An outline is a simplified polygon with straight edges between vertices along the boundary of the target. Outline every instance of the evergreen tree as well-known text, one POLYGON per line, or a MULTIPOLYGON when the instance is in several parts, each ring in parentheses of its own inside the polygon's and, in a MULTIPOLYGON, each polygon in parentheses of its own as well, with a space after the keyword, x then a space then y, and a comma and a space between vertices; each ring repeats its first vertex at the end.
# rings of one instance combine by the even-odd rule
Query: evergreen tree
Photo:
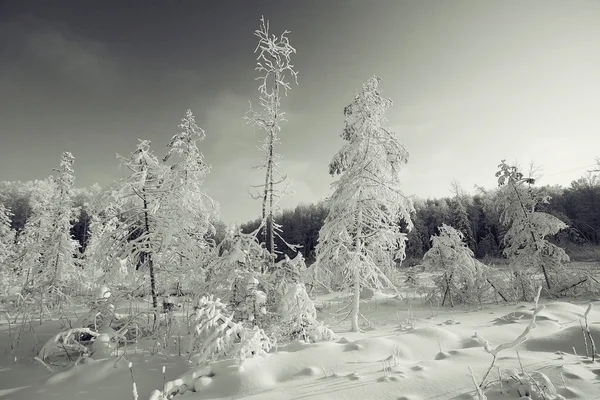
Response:
POLYGON ((475 243, 472 230, 471 224, 468 217, 467 210, 464 203, 464 198, 457 196, 451 200, 451 225, 462 233, 466 244, 472 251, 475 247, 475 243))
POLYGON ((365 83, 352 102, 344 111, 346 120, 342 138, 347 142, 335 156, 329 166, 330 174, 340 176, 339 180, 333 183, 334 192, 329 201, 329 213, 320 231, 317 249, 317 263, 321 266, 330 266, 341 279, 339 283, 342 288, 352 288, 354 295, 351 317, 352 331, 358 331, 360 292, 363 286, 379 288, 386 284, 393 286, 381 269, 405 258, 406 234, 400 231, 400 221, 404 220, 409 231, 412 227, 410 212, 414 210, 411 200, 401 193, 399 178, 400 167, 408 161, 408 153, 398 140, 395 134, 382 126, 384 112, 392 105, 391 100, 382 97, 377 88, 381 78, 374 77, 365 83))

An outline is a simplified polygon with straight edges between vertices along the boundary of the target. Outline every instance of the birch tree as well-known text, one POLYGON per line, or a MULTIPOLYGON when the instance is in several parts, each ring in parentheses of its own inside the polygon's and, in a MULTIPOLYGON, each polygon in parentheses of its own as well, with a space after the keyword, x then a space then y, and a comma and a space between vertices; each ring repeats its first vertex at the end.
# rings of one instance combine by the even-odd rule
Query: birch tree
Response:
POLYGON ((319 265, 332 269, 334 276, 338 276, 340 288, 353 289, 353 305, 351 313, 351 329, 358 332, 360 293, 363 286, 379 289, 393 285, 382 271, 396 260, 401 262, 405 257, 406 234, 400 229, 400 221, 404 221, 408 231, 412 229, 411 213, 414 209, 411 199, 404 196, 400 188, 400 168, 407 163, 409 155, 394 133, 382 126, 385 111, 392 105, 392 101, 381 96, 378 90, 379 77, 373 77, 365 83, 355 96, 351 104, 344 108, 345 126, 341 136, 347 142, 333 158, 329 166, 329 173, 340 178, 332 184, 334 192, 329 201, 329 213, 319 233, 319 239, 316 251, 319 265))
POLYGON ((547 237, 555 234, 568 226, 560 220, 549 214, 536 211, 536 206, 540 203, 548 203, 550 198, 541 194, 532 187, 535 182, 533 178, 524 177, 517 167, 508 165, 503 159, 496 174, 499 187, 498 198, 501 215, 501 222, 509 228, 504 237, 505 247, 504 253, 508 258, 515 277, 517 290, 521 291, 522 298, 529 299, 535 295, 531 276, 536 272, 542 272, 548 291, 558 284, 558 276, 564 274, 561 270, 569 258, 563 249, 549 242, 547 237))
POLYGON ((257 168, 265 172, 265 183, 254 187, 260 191, 254 198, 262 198, 262 218, 264 222, 263 235, 267 250, 272 255, 271 268, 274 264, 275 244, 275 236, 280 228, 274 221, 274 213, 276 209, 278 200, 282 196, 282 191, 276 188, 287 179, 279 169, 282 157, 275 149, 280 140, 281 123, 285 120, 285 114, 281 109, 281 100, 283 94, 287 95, 290 85, 288 80, 290 75, 297 85, 297 73, 291 63, 291 55, 296 53, 295 48, 290 45, 287 35, 290 31, 285 31, 278 37, 269 33, 269 22, 262 17, 260 27, 254 34, 260 39, 254 53, 258 53, 256 70, 261 74, 256 80, 260 81, 259 89, 259 102, 263 110, 259 113, 250 108, 245 117, 247 123, 266 132, 267 136, 257 148, 264 153, 263 162, 257 168))

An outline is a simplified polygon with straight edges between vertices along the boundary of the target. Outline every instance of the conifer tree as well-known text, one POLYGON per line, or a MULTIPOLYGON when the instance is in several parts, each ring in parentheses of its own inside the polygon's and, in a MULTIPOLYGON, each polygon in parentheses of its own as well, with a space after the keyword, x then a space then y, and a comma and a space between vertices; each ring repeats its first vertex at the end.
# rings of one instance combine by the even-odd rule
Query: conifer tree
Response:
POLYGON ((450 202, 452 207, 451 212, 452 219, 451 224, 454 228, 458 229, 463 235, 466 243, 469 248, 473 250, 475 247, 475 243, 472 229, 471 224, 469 220, 465 203, 463 198, 457 196, 450 202))
POLYGON ((393 286, 381 269, 397 260, 404 260, 406 235, 399 227, 402 219, 408 230, 412 229, 411 213, 414 209, 411 200, 401 192, 399 175, 400 169, 408 160, 408 153, 398 140, 395 134, 382 126, 385 111, 392 105, 391 100, 382 97, 378 91, 379 77, 373 77, 364 84, 351 103, 343 110, 346 119, 342 137, 346 143, 329 164, 330 175, 339 175, 339 180, 333 183, 334 192, 329 201, 329 213, 320 231, 317 249, 317 262, 321 266, 327 266, 335 271, 333 275, 341 278, 340 287, 352 290, 354 295, 351 316, 352 331, 358 331, 360 292, 363 286, 381 288, 385 285, 393 286))

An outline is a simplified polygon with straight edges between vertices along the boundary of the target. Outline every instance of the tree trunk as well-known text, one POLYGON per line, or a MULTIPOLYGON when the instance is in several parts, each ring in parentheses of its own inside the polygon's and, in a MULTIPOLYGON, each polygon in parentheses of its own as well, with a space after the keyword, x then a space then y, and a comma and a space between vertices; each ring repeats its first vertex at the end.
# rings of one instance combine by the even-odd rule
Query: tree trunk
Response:
MULTIPOLYGON (((152 254, 144 252, 142 255, 145 260, 147 259, 147 263, 150 277, 150 286, 152 299, 152 303, 154 314, 154 324, 156 328, 158 305, 156 286, 155 271, 154 273, 152 254)), ((146 198, 144 193, 143 201, 144 209, 144 221, 146 234, 150 233, 149 219, 148 214, 148 206, 146 198)), ((144 192, 144 190, 141 191, 144 192)))
MULTIPOLYGON (((360 275, 360 265, 357 264, 354 268, 354 290, 353 305, 351 317, 351 332, 359 332, 358 320, 360 311, 360 292, 361 288, 360 275)), ((362 251, 362 209, 359 208, 357 219, 357 229, 355 241, 355 250, 357 254, 357 259, 358 263, 360 263, 360 259, 358 255, 360 255, 362 251)), ((359 200, 360 198, 360 191, 359 193, 359 200)))
POLYGON ((154 323, 156 324, 158 308, 156 285, 155 275, 153 266, 153 262, 152 258, 150 254, 148 254, 148 266, 150 278, 150 283, 152 300, 152 304, 154 312, 154 323))
POLYGON ((351 332, 358 332, 360 331, 358 323, 360 306, 360 292, 361 288, 360 281, 360 274, 357 268, 354 273, 354 288, 353 305, 351 317, 351 332))

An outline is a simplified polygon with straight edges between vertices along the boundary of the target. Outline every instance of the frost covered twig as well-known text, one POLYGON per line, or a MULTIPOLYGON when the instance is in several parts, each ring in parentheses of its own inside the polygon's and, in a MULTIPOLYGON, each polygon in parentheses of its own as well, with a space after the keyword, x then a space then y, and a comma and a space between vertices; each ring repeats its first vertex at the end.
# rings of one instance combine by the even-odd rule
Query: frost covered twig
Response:
POLYGON ((514 340, 510 342, 501 344, 493 348, 489 342, 476 332, 475 336, 483 346, 485 351, 491 355, 492 355, 493 359, 479 386, 482 387, 494 366, 499 352, 508 349, 513 348, 527 340, 527 336, 536 326, 535 322, 538 314, 545 309, 545 305, 538 305, 542 287, 540 286, 538 289, 535 299, 535 309, 533 313, 532 318, 529 324, 521 334, 514 340))

